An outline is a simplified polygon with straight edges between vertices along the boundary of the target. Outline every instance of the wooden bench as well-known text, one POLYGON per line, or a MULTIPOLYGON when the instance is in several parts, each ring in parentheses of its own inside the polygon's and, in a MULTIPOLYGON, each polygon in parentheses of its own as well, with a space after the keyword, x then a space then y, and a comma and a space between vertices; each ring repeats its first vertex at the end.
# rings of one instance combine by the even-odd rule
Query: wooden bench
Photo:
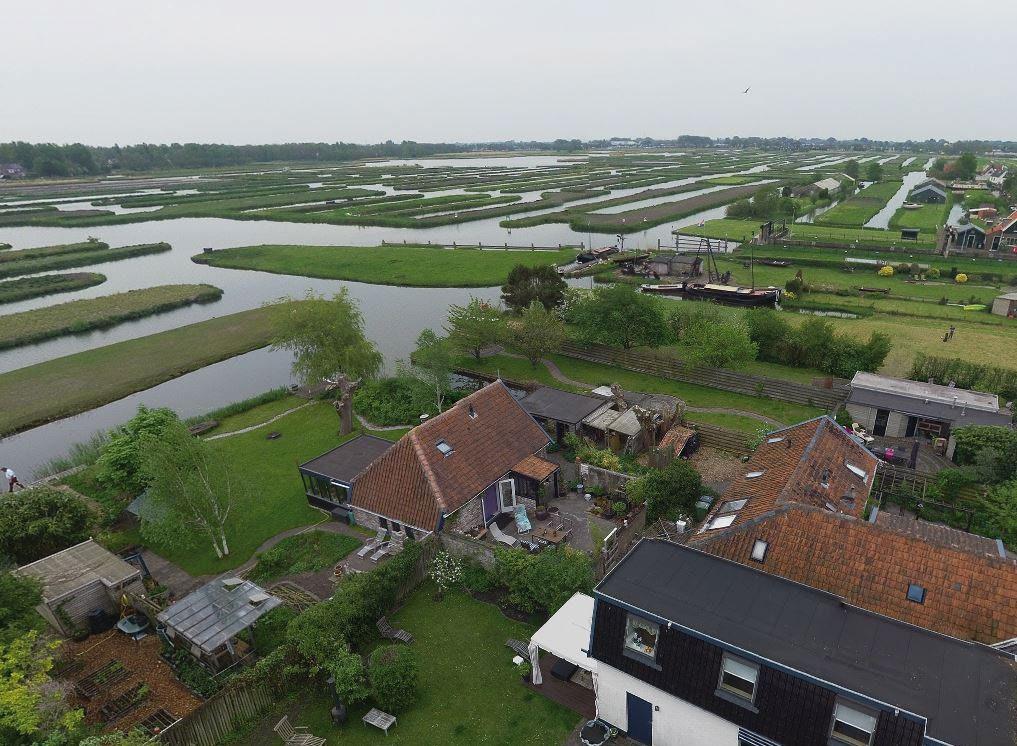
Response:
POLYGON ((362 719, 364 723, 371 725, 383 730, 387 736, 388 730, 392 725, 396 723, 397 717, 379 710, 373 707, 362 719))
POLYGON ((510 638, 505 643, 507 647, 524 659, 529 659, 529 648, 528 643, 514 638, 510 638))
POLYGON ((413 636, 407 631, 400 629, 396 629, 391 626, 386 617, 382 616, 377 622, 377 627, 381 635, 387 639, 396 640, 409 644, 413 642, 413 636))

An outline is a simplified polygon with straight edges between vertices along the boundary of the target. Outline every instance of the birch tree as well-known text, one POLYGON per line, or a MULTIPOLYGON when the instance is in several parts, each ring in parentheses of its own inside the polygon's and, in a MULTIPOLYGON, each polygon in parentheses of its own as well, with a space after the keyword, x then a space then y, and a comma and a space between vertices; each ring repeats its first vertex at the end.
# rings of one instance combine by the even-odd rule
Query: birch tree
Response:
POLYGON ((181 422, 177 422, 158 437, 145 437, 141 447, 144 457, 144 471, 149 487, 141 512, 142 532, 147 539, 167 543, 191 545, 200 539, 210 544, 218 559, 229 556, 229 538, 232 516, 246 489, 244 482, 230 471, 226 461, 213 451, 208 443, 192 436, 181 422))

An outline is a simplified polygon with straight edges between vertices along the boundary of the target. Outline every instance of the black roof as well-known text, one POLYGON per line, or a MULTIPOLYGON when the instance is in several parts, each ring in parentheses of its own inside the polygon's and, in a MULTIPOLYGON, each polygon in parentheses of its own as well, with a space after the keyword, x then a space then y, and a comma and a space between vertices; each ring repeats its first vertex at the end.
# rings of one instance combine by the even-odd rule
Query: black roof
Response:
POLYGON ((347 484, 352 484, 354 478, 376 459, 393 446, 392 442, 375 436, 362 434, 325 453, 299 466, 302 471, 314 473, 347 484))
POLYGON ((581 422, 592 413, 607 403, 603 398, 576 394, 551 387, 541 387, 523 399, 519 402, 525 411, 536 417, 548 418, 560 422, 571 424, 577 424, 581 422))
POLYGON ((926 734, 945 743, 984 746, 1014 742, 1017 665, 1013 657, 987 646, 942 635, 852 606, 837 596, 688 547, 661 540, 644 539, 596 586, 595 596, 613 599, 759 658, 928 719, 926 734))

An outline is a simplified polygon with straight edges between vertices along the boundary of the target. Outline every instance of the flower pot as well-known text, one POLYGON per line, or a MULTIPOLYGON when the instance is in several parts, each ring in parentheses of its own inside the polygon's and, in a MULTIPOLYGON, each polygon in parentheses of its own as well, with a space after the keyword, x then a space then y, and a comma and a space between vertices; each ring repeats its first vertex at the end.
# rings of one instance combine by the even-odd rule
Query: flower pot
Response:
POLYGON ((549 514, 547 509, 542 508, 538 508, 535 512, 535 518, 540 521, 546 520, 549 514))

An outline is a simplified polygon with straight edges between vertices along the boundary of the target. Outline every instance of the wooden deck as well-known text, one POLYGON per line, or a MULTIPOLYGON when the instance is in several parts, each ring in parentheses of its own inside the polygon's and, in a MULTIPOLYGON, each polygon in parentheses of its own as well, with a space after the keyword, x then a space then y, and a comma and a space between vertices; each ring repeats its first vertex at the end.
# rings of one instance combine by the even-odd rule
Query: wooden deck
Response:
POLYGON ((538 686, 528 682, 525 685, 534 691, 590 720, 596 718, 595 694, 592 689, 588 689, 575 683, 562 681, 552 676, 550 672, 551 668, 558 660, 555 656, 545 653, 540 659, 540 667, 544 682, 538 686))

